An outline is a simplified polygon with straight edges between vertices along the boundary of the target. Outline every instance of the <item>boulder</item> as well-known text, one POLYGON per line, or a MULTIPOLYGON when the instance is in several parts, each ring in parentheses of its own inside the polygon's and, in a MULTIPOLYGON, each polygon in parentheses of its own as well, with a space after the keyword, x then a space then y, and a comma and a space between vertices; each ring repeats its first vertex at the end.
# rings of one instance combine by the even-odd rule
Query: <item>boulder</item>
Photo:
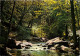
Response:
MULTIPOLYGON (((60 40, 60 38, 58 37, 55 38, 50 40, 46 42, 46 44, 48 47, 49 50, 52 46, 53 48, 56 44, 60 47, 62 45, 67 46, 65 47, 69 47, 69 45, 67 41, 60 40)), ((56 48, 57 47, 55 47, 55 48, 56 48)))
POLYGON ((16 46, 17 49, 21 49, 21 43, 16 46))
POLYGON ((29 49, 31 47, 27 46, 26 45, 25 49, 29 49))
POLYGON ((43 37, 44 38, 41 38, 42 43, 43 42, 46 42, 47 40, 47 39, 43 37))
POLYGON ((57 49, 54 47, 49 48, 52 50, 53 50, 57 49))
POLYGON ((21 41, 16 41, 16 46, 22 43, 21 41))
POLYGON ((55 44, 63 45, 67 47, 69 47, 69 45, 67 41, 62 41, 55 44))
POLYGON ((28 42, 25 40, 21 41, 16 41, 16 48, 19 49, 26 48, 27 49, 32 46, 32 43, 28 42))
POLYGON ((24 39, 22 43, 27 46, 32 46, 32 43, 25 41, 24 39))
POLYGON ((50 45, 54 43, 55 41, 55 43, 63 41, 59 39, 61 38, 57 37, 53 39, 47 41, 46 44, 50 45))
POLYGON ((10 38, 9 40, 8 38, 7 44, 6 44, 8 48, 12 48, 10 49, 16 48, 16 44, 15 40, 10 38))
POLYGON ((20 41, 16 41, 16 47, 17 49, 21 49, 21 46, 22 42, 20 41))
POLYGON ((70 48, 63 45, 61 47, 62 50, 67 52, 71 52, 74 51, 70 48))
POLYGON ((42 47, 47 47, 47 45, 42 45, 42 47))

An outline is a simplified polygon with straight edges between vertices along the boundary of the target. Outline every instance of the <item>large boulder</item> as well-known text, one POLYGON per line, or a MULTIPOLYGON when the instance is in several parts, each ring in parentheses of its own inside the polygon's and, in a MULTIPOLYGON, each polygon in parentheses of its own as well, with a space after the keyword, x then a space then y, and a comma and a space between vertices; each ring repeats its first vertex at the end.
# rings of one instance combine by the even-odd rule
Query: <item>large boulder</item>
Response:
POLYGON ((55 46, 57 43, 58 45, 59 46, 63 45, 69 47, 69 45, 67 41, 64 41, 62 40, 58 37, 55 38, 47 41, 46 44, 48 47, 49 50, 50 48, 55 46))
POLYGON ((32 43, 28 42, 25 40, 24 39, 22 43, 27 46, 32 46, 32 43))
POLYGON ((21 41, 16 41, 16 46, 22 43, 21 41))
POLYGON ((32 43, 28 42, 25 40, 21 41, 16 41, 16 43, 17 49, 21 49, 26 48, 27 49, 32 46, 32 43))
POLYGON ((6 46, 9 48, 14 49, 12 48, 16 48, 16 44, 15 40, 10 38, 11 39, 8 39, 6 46))
POLYGON ((17 49, 21 49, 21 43, 16 46, 17 49))
POLYGON ((59 39, 61 38, 57 37, 53 39, 47 41, 46 44, 50 45, 54 43, 55 41, 55 43, 63 41, 59 39))
POLYGON ((20 41, 16 41, 16 47, 17 49, 21 49, 21 46, 22 42, 20 41))

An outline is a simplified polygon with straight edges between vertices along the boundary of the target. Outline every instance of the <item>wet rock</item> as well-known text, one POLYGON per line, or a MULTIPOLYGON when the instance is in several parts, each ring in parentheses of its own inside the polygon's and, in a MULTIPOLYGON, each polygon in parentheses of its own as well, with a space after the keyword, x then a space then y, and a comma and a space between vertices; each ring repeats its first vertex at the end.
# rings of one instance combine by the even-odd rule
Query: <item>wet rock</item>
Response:
POLYGON ((25 49, 29 49, 31 47, 26 46, 25 49))
POLYGON ((42 43, 43 42, 46 42, 47 40, 47 39, 43 37, 44 38, 41 38, 42 43))
POLYGON ((16 44, 15 40, 10 38, 9 40, 8 38, 7 47, 12 49, 15 48, 16 48, 16 44))
POLYGON ((46 50, 46 48, 42 48, 45 50, 46 50))
POLYGON ((36 45, 39 46, 41 45, 36 45))
POLYGON ((74 51, 70 48, 63 45, 61 46, 61 50, 68 52, 71 52, 74 51))
POLYGON ((24 40, 22 43, 27 46, 32 46, 32 43, 28 42, 24 40))
POLYGON ((59 42, 63 41, 59 39, 61 38, 57 37, 53 39, 47 41, 46 44, 49 45, 54 44, 52 43, 56 42, 54 43, 59 42))
POLYGON ((54 46, 52 45, 48 45, 48 49, 49 49, 54 46))
POLYGON ((32 43, 28 42, 25 40, 21 41, 16 41, 16 47, 17 49, 21 49, 26 48, 27 49, 31 47, 32 47, 32 43))
POLYGON ((25 45, 31 47, 33 46, 30 45, 25 45))
POLYGON ((43 45, 42 47, 47 47, 47 45, 43 45))
POLYGON ((20 44, 16 46, 17 49, 21 49, 21 44, 20 44))
POLYGON ((17 45, 22 44, 22 42, 20 41, 16 41, 16 46, 19 46, 17 45))
MULTIPOLYGON (((49 48, 54 47, 56 44, 60 46, 59 47, 62 45, 63 45, 67 47, 69 47, 69 45, 67 41, 60 40, 60 38, 58 37, 55 38, 50 40, 46 42, 46 45, 48 45, 48 49, 51 49, 49 48)), ((56 48, 57 47, 55 47, 55 48, 56 48)))
POLYGON ((69 45, 67 41, 62 41, 55 44, 63 45, 67 47, 69 47, 69 45))
POLYGON ((50 50, 55 50, 56 48, 55 47, 51 47, 50 50))

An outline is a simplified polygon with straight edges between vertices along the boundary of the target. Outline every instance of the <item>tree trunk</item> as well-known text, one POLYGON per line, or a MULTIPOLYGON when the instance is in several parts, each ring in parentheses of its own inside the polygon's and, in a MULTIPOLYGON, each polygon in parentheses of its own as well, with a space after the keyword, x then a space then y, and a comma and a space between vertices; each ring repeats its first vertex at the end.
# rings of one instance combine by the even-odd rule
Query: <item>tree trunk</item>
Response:
POLYGON ((77 20, 78 30, 79 28, 79 21, 78 14, 77 7, 76 6, 78 5, 75 5, 76 9, 75 8, 76 12, 77 20))
POLYGON ((74 46, 76 49, 77 40, 76 33, 76 29, 75 22, 76 24, 75 19, 74 8, 73 0, 70 0, 71 8, 71 12, 72 22, 73 34, 74 46))
POLYGON ((12 12, 9 23, 10 24, 8 30, 8 36, 11 30, 11 23, 12 19, 15 6, 15 0, 14 3, 13 7, 12 12))
POLYGON ((68 38, 68 26, 66 24, 66 32, 65 30, 66 36, 65 36, 67 40, 68 38))
POLYGON ((1 1, 1 15, 3 12, 4 1, 1 1))
POLYGON ((21 14, 19 23, 17 23, 21 26, 22 26, 22 22, 24 17, 26 13, 26 3, 25 1, 24 8, 24 9, 21 14))

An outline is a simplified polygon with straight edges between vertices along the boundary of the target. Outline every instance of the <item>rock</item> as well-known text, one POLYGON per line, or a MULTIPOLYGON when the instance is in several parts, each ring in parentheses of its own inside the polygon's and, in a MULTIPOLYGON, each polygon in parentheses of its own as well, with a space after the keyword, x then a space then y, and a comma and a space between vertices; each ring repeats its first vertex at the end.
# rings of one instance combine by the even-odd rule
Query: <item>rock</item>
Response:
POLYGON ((57 47, 61 47, 59 46, 61 45, 58 44, 54 45, 55 50, 57 47))
POLYGON ((42 48, 45 50, 46 50, 46 48, 42 48))
POLYGON ((36 45, 39 46, 41 45, 36 45))
POLYGON ((19 41, 16 41, 16 46, 17 46, 21 43, 23 42, 19 41))
POLYGON ((65 47, 69 47, 69 45, 67 41, 60 41, 62 42, 58 42, 57 44, 67 46, 65 47))
POLYGON ((10 38, 9 40, 8 38, 7 47, 12 49, 15 48, 16 48, 16 44, 15 40, 10 38))
POLYGON ((26 45, 22 43, 21 46, 21 47, 25 47, 26 45))
POLYGON ((47 47, 47 45, 43 45, 42 47, 47 47))
POLYGON ((48 45, 48 49, 49 49, 54 46, 52 45, 48 45))
POLYGON ((32 43, 28 42, 25 40, 21 41, 16 41, 16 48, 18 49, 22 49, 20 48, 24 49, 23 48, 29 49, 28 48, 32 47, 32 43))
POLYGON ((18 49, 21 49, 21 43, 15 47, 18 49))
POLYGON ((59 47, 56 47, 56 50, 61 53, 67 53, 67 51, 62 50, 61 47, 57 46, 59 47))
POLYGON ((71 43, 70 42, 69 47, 73 48, 74 44, 75 43, 71 43))
POLYGON ((46 45, 48 45, 48 49, 50 49, 50 48, 55 46, 56 49, 57 46, 54 45, 58 44, 56 45, 59 45, 59 47, 62 45, 69 47, 69 45, 67 41, 60 40, 60 38, 58 37, 55 38, 50 40, 46 42, 46 45))
POLYGON ((31 47, 33 46, 30 45, 25 45, 31 47))
POLYGON ((53 39, 47 41, 46 44, 50 45, 55 42, 55 43, 63 41, 59 39, 61 38, 57 37, 53 39))
POLYGON ((41 38, 42 43, 43 42, 46 42, 47 40, 47 39, 43 37, 44 38, 41 38))
POLYGON ((32 46, 32 43, 25 41, 21 42, 25 45, 32 46))
POLYGON ((31 47, 26 46, 25 49, 29 49, 31 47))
POLYGON ((21 46, 22 42, 20 41, 16 41, 16 47, 17 49, 21 49, 21 46))
POLYGON ((53 50, 57 49, 54 47, 49 48, 52 50, 53 50))
POLYGON ((62 50, 67 52, 71 52, 74 51, 70 48, 63 45, 61 47, 62 50))

